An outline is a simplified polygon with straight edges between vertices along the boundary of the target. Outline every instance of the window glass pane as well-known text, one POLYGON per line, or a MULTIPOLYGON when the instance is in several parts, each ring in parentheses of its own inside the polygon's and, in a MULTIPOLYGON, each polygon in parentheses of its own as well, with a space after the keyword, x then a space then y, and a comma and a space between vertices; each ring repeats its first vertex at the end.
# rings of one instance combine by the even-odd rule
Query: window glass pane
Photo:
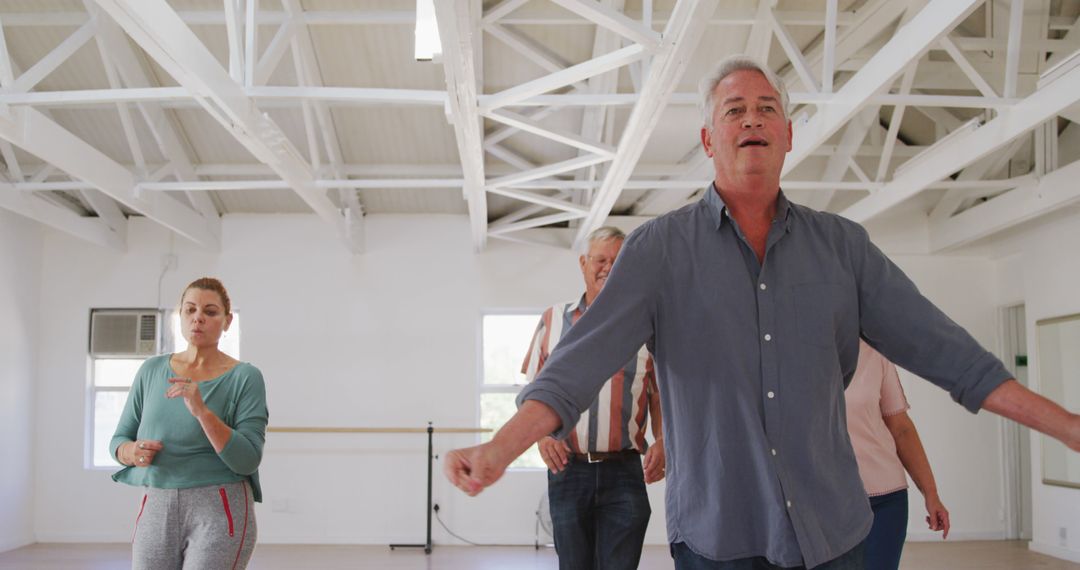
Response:
MULTIPOLYGON (((241 324, 239 314, 233 311, 233 319, 229 329, 222 334, 218 344, 219 349, 226 354, 240 361, 240 334, 241 324)), ((179 311, 172 311, 170 321, 172 332, 172 347, 166 347, 167 352, 172 353, 180 352, 186 349, 188 345, 182 334, 179 311)))
POLYGON ((144 363, 144 359, 94 359, 93 364, 94 368, 93 373, 94 386, 102 387, 130 387, 140 366, 144 363))
POLYGON ((482 322, 483 334, 483 371, 485 384, 524 384, 525 377, 520 370, 539 320, 539 314, 485 315, 482 322))
MULTIPOLYGON (((481 427, 496 430, 500 428, 517 410, 515 403, 516 394, 492 393, 483 393, 481 397, 481 427)), ((537 446, 533 445, 510 465, 510 468, 546 468, 539 454, 537 446)), ((494 436, 494 431, 481 434, 481 442, 487 442, 494 436)))
POLYGON ((98 467, 108 467, 115 466, 119 469, 119 464, 111 457, 108 449, 110 441, 116 429, 124 405, 128 396, 128 392, 94 392, 94 420, 93 443, 93 466, 98 467))

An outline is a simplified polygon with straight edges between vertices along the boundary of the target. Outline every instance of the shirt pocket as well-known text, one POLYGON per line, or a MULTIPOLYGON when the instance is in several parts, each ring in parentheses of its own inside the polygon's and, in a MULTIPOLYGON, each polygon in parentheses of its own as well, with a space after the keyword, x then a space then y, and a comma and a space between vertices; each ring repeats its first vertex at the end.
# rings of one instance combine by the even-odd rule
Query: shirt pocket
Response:
POLYGON ((858 335, 857 326, 852 325, 857 322, 857 300, 851 294, 852 288, 847 284, 839 282, 807 282, 798 284, 792 287, 793 312, 797 337, 800 342, 814 347, 835 349, 838 345, 838 340, 847 334, 858 335))

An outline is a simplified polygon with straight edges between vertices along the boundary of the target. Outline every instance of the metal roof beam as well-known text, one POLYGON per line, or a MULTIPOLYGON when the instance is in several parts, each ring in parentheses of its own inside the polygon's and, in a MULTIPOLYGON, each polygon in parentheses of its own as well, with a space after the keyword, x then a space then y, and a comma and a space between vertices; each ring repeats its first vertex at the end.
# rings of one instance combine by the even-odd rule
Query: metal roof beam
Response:
MULTIPOLYGON (((334 26, 415 25, 415 10, 364 10, 313 10, 305 12, 304 21, 308 26, 334 26)), ((13 27, 71 27, 83 25, 89 19, 85 12, 59 11, 55 12, 18 12, 0 13, 6 25, 13 27)), ((561 26, 593 26, 594 22, 567 14, 539 14, 521 17, 509 15, 509 11, 495 19, 490 18, 502 5, 497 5, 484 13, 484 24, 496 20, 505 25, 561 26)), ((777 12, 777 18, 787 26, 823 27, 826 19, 819 10, 783 10, 777 12)), ((227 18, 222 10, 179 10, 178 14, 186 24, 202 26, 227 26, 227 18)), ((728 27, 753 25, 755 21, 755 10, 736 9, 712 16, 708 25, 728 27)), ((283 10, 260 10, 255 19, 259 25, 279 25, 290 17, 283 10)), ((855 11, 840 11, 837 16, 837 26, 848 27, 855 26, 865 7, 855 11)), ((1051 18, 1050 30, 1067 30, 1075 19, 1063 16, 1051 18)), ((663 26, 670 18, 670 12, 656 11, 653 22, 663 26)), ((503 4, 514 4, 513 10, 529 0, 509 0, 503 4)), ((639 15, 631 11, 625 14, 633 19, 639 15)), ((898 0, 887 0, 893 3, 898 0)))
POLYGON ((34 108, 10 108, 11 119, 0 120, 0 137, 52 164, 72 176, 83 180, 120 202, 195 242, 208 247, 216 247, 216 240, 208 229, 207 221, 199 214, 171 197, 158 195, 142 196, 136 188, 137 180, 132 172, 71 133, 34 108))
MULTIPOLYGON (((447 100, 446 91, 372 88, 297 86, 248 87, 243 92, 266 108, 293 107, 304 102, 323 102, 340 106, 364 105, 408 106, 415 105, 444 107, 447 100)), ((195 97, 184 87, 146 87, 138 88, 76 90, 18 93, 0 93, 0 105, 14 105, 40 107, 92 107, 124 102, 153 102, 167 108, 199 108, 195 97)), ((536 121, 566 106, 592 107, 632 106, 641 99, 641 93, 602 93, 571 92, 563 94, 536 95, 509 105, 517 107, 557 107, 541 109, 539 115, 529 115, 536 121)), ((1018 102, 1018 98, 948 95, 878 93, 865 99, 868 104, 958 108, 1003 108, 1018 102)), ((845 102, 823 93, 789 92, 791 104, 841 105, 845 102)), ((699 97, 696 93, 685 92, 671 94, 669 106, 684 106, 697 105, 699 97)), ((478 101, 491 111, 491 95, 478 95, 478 101)), ((498 142, 507 136, 496 130, 491 136, 498 142)))
MULTIPOLYGON (((845 127, 835 153, 829 157, 822 176, 822 181, 832 183, 838 183, 842 181, 845 175, 849 170, 856 151, 872 128, 878 127, 877 118, 879 107, 875 106, 868 106, 859 112, 845 127)), ((826 210, 835 193, 836 189, 827 189, 812 196, 805 202, 808 207, 819 210, 826 210)), ((781 181, 781 188, 791 188, 787 181, 781 181)))
POLYGON ((553 141, 579 149, 588 153, 613 157, 615 153, 615 149, 601 142, 587 139, 576 134, 545 127, 525 116, 505 110, 497 110, 483 113, 485 117, 553 141))
MULTIPOLYGON (((822 91, 799 47, 783 25, 778 21, 771 10, 766 10, 765 14, 771 25, 774 35, 788 57, 790 63, 800 78, 805 89, 811 92, 816 93, 822 91)), ((832 51, 826 50, 830 55, 832 51)))
POLYGON ((548 196, 546 196, 523 190, 498 187, 493 187, 488 189, 489 192, 514 199, 539 205, 549 208, 577 214, 582 217, 588 213, 588 209, 577 204, 548 196))
POLYGON ((1034 177, 1017 187, 952 217, 931 223, 929 229, 930 251, 935 253, 957 248, 1076 203, 1080 201, 1080 186, 1074 183, 1080 175, 1080 160, 1039 178, 1034 177))
POLYGON ((863 222, 882 214, 898 204, 918 194, 929 185, 948 176, 992 152, 1007 145, 1013 140, 1053 117, 1059 112, 1080 100, 1080 65, 1065 72, 1050 83, 1011 107, 1002 109, 996 118, 980 127, 957 133, 915 158, 916 164, 909 161, 903 172, 879 192, 868 196, 840 213, 858 222, 863 222))
MULTIPOLYGON (((588 141, 605 141, 604 146, 610 149, 610 156, 614 156, 614 147, 610 146, 614 140, 613 110, 601 107, 588 107, 582 110, 581 125, 579 131, 581 137, 588 141)), ((614 32, 598 25, 594 35, 592 58, 622 47, 624 39, 614 32)), ((618 88, 619 70, 613 70, 593 77, 588 80, 588 93, 615 93, 618 88)), ((648 66, 649 59, 645 58, 627 67, 634 82, 635 90, 639 89, 641 75, 648 66)), ((593 166, 575 173, 575 179, 595 181, 601 170, 598 166, 593 166)), ((590 190, 582 190, 574 193, 571 199, 576 203, 583 204, 591 203, 593 196, 590 190)), ((625 8, 625 0, 601 0, 605 7, 622 12, 625 8)), ((642 25, 651 30, 652 13, 642 13, 642 25)), ((643 10, 652 10, 651 2, 645 2, 642 6, 643 10)), ((589 153, 588 149, 578 149, 579 156, 589 153)))
POLYGON ((580 224, 573 247, 582 247, 589 234, 603 224, 638 161, 651 134, 659 122, 661 114, 684 71, 705 30, 706 24, 718 5, 718 0, 679 0, 664 31, 662 39, 650 66, 649 75, 641 92, 641 98, 633 109, 621 137, 616 154, 592 203, 588 217, 580 224))
MULTIPOLYGON (((564 61, 540 43, 513 29, 493 23, 484 25, 483 30, 488 33, 538 66, 549 73, 565 70, 569 65, 564 61)), ((586 87, 584 82, 579 81, 572 84, 578 89, 584 91, 586 87)))
POLYGON ((618 10, 594 0, 549 0, 563 7, 602 27, 612 31, 650 50, 655 49, 660 45, 661 35, 618 10))
MULTIPOLYGON (((860 8, 849 26, 842 33, 838 34, 832 50, 834 68, 837 68, 884 31, 890 25, 908 11, 910 2, 894 0, 878 0, 860 8)), ((821 42, 804 52, 804 57, 812 72, 824 73, 827 51, 824 36, 821 42)), ((787 85, 791 85, 799 77, 794 69, 781 75, 787 85)), ((776 18, 786 25, 791 25, 779 14, 776 18)), ((838 24, 844 22, 839 17, 838 24)))
POLYGON ((483 14, 482 19, 485 26, 496 22, 502 18, 525 4, 529 0, 503 0, 503 1, 487 10, 483 14))
MULTIPOLYGON (((324 190, 316 187, 311 169, 277 125, 266 115, 261 113, 253 101, 164 0, 96 0, 99 5, 152 57, 183 86, 197 95, 198 102, 259 160, 271 166, 316 213, 332 227, 333 231, 352 252, 355 248, 348 238, 343 217, 324 190)), ((253 63, 245 62, 249 70, 253 63)))
POLYGON ((557 223, 565 222, 584 217, 585 212, 561 212, 548 215, 532 218, 517 222, 496 226, 490 226, 488 232, 491 237, 522 230, 535 228, 557 223))
POLYGON ((479 97, 479 103, 484 111, 517 104, 525 100, 606 72, 639 60, 647 55, 647 48, 639 44, 634 44, 545 76, 493 94, 479 97))
POLYGON ((481 252, 487 244, 487 200, 485 190, 485 172, 483 142, 483 126, 478 106, 478 93, 481 89, 478 80, 481 63, 476 56, 476 43, 481 32, 480 26, 481 6, 479 0, 441 0, 434 3, 443 51, 443 63, 449 102, 448 118, 453 124, 459 157, 462 164, 464 178, 463 193, 467 203, 474 249, 481 252))
MULTIPOLYGON (((135 88, 150 88, 154 86, 149 74, 144 68, 138 55, 119 26, 108 17, 101 15, 97 19, 99 23, 96 39, 103 58, 113 65, 124 85, 135 88)), ((160 152, 173 166, 171 171, 180 182, 198 180, 193 164, 172 120, 160 106, 139 101, 136 105, 152 135, 160 152)), ((187 197, 195 209, 202 214, 216 243, 220 244, 221 234, 220 213, 210 197, 204 193, 188 193, 187 197)), ((89 12, 96 14, 101 10, 90 0, 84 0, 89 12)))
MULTIPOLYGON (((1004 168, 1006 165, 1027 141, 1025 137, 1019 137, 1004 149, 987 155, 968 166, 957 177, 957 182, 980 180, 986 176, 991 175, 1004 168)), ((957 189, 945 193, 929 214, 931 225, 945 220, 952 216, 966 199, 970 198, 971 189, 957 189)))
MULTIPOLYGON (((290 35, 298 83, 322 88, 323 81, 309 29, 303 21, 303 8, 299 0, 282 0, 284 7, 296 23, 294 33, 290 35)), ((312 168, 317 166, 318 146, 315 142, 311 114, 312 107, 322 135, 324 145, 334 178, 341 179, 346 178, 339 138, 333 121, 325 102, 318 101, 310 105, 304 115, 309 144, 314 146, 308 150, 313 157, 312 168)), ((355 251, 361 251, 365 248, 363 213, 363 208, 359 201, 355 189, 343 187, 336 188, 344 211, 346 236, 355 251)))
POLYGON ((307 27, 294 18, 282 23, 275 35, 255 66, 253 78, 253 85, 265 85, 281 61, 284 55, 290 46, 298 27, 307 27))
POLYGON ((54 71, 89 40, 93 38, 96 26, 95 20, 91 18, 50 52, 16 79, 12 87, 12 91, 23 92, 29 91, 42 80, 54 71))
POLYGON ((91 243, 122 252, 126 250, 126 241, 123 233, 112 230, 96 218, 82 216, 73 211, 60 207, 30 193, 16 191, 8 181, 0 181, 0 207, 91 243))
POLYGON ((888 88, 896 77, 915 61, 936 41, 959 23, 980 4, 982 0, 933 0, 905 25, 899 28, 892 38, 872 57, 869 63, 849 80, 834 95, 830 104, 820 106, 816 114, 806 123, 795 127, 793 146, 785 161, 783 174, 787 174, 806 158, 816 146, 824 143, 874 96, 888 88))
POLYGON ((635 204, 632 210, 633 215, 661 215, 684 204, 695 193, 703 187, 707 186, 710 182, 699 185, 693 185, 682 192, 669 191, 664 185, 671 184, 675 181, 707 181, 714 173, 714 168, 711 160, 704 152, 700 145, 696 145, 692 151, 679 162, 682 171, 670 179, 657 181, 656 186, 652 188, 650 194, 635 204))
POLYGON ((610 160, 608 155, 584 155, 554 163, 545 165, 532 169, 511 174, 488 180, 487 187, 489 191, 494 188, 518 184, 572 171, 610 160))
MULTIPOLYGON (((10 57, 3 28, 7 21, 0 18, 0 86, 8 90, 15 82, 14 64, 10 57)), ((21 181, 25 178, 13 147, 7 140, 1 140, 0 145, 0 152, 8 169, 9 175, 14 177, 16 181, 21 181)), ((0 103, 0 112, 7 114, 7 107, 0 103)))

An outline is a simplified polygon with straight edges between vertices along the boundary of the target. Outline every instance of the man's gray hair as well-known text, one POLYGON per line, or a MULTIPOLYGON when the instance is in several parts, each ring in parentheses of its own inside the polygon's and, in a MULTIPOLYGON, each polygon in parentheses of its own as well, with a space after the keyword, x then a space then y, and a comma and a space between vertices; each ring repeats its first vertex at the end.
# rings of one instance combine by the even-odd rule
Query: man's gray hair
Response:
POLYGON ((761 72, 779 96, 782 112, 785 118, 789 117, 789 96, 783 81, 772 71, 753 57, 742 55, 732 55, 723 60, 708 74, 703 78, 699 85, 699 91, 705 128, 711 130, 715 102, 713 98, 716 87, 727 76, 737 71, 748 70, 761 72))
POLYGON ((621 229, 613 226, 604 226, 595 230, 589 234, 582 254, 588 254, 588 248, 595 242, 600 241, 604 241, 612 239, 625 239, 626 235, 621 229))

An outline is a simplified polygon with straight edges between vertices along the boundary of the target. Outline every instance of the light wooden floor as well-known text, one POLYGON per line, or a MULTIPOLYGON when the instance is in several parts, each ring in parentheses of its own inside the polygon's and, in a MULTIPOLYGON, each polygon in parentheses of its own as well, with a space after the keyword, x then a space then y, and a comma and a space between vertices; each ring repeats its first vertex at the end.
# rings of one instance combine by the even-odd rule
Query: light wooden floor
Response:
MULTIPOLYGON (((332 546, 262 545, 257 548, 249 569, 254 570, 326 570, 366 568, 385 570, 545 570, 557 568, 554 550, 546 548, 537 551, 530 547, 476 547, 436 546, 432 554, 426 557, 421 550, 391 550, 378 546, 332 546)), ((910 543, 906 546, 901 567, 906 570, 960 570, 969 569, 992 570, 1018 569, 1029 570, 1079 570, 1080 565, 1037 554, 1028 549, 1024 541, 985 541, 981 542, 910 543)), ((125 544, 37 544, 0 554, 0 570, 117 570, 130 568, 129 546, 125 544)), ((644 570, 666 570, 674 568, 666 546, 648 546, 645 550, 640 568, 644 570)))

